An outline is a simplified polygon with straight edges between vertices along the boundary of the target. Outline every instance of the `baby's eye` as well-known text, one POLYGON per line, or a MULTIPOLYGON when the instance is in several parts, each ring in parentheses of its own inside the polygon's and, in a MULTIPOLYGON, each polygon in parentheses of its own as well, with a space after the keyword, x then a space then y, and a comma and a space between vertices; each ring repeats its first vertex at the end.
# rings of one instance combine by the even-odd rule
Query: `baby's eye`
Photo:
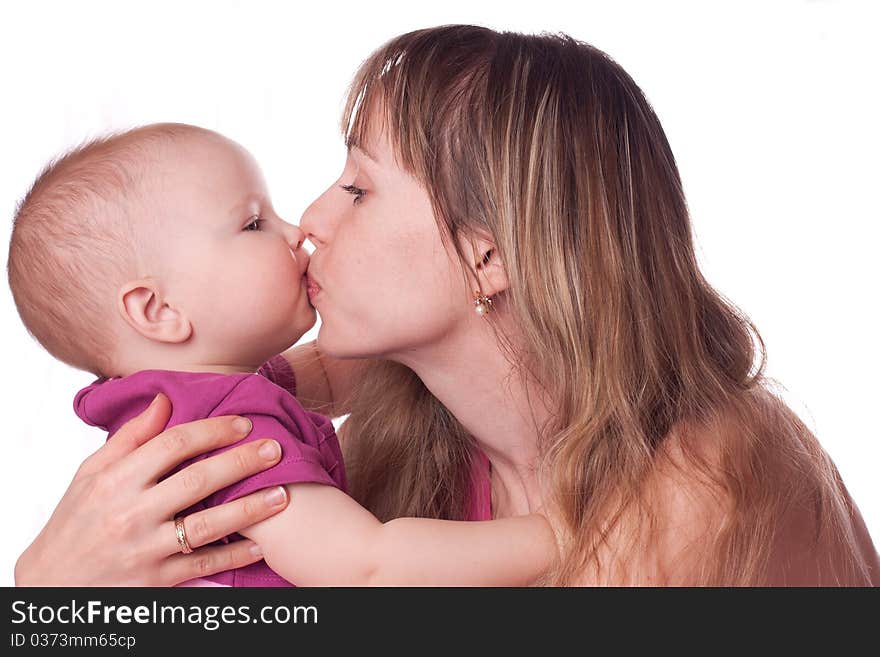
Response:
POLYGON ((260 230, 260 227, 263 221, 259 216, 255 216, 250 218, 250 223, 245 226, 243 230, 248 231, 255 231, 260 230))

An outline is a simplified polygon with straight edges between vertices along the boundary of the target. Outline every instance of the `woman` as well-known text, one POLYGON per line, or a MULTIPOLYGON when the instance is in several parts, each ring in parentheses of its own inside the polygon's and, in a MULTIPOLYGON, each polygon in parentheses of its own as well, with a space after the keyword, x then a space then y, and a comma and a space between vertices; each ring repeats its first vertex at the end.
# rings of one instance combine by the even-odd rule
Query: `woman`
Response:
MULTIPOLYGON (((772 391, 763 374, 763 344, 751 323, 705 281, 697 266, 685 200, 672 152, 653 110, 631 78, 602 52, 564 36, 526 36, 467 26, 448 26, 405 34, 384 45, 364 63, 354 79, 342 124, 350 152, 342 176, 306 211, 300 225, 313 243, 310 295, 323 320, 318 342, 289 351, 305 404, 333 416, 352 413, 340 430, 353 496, 382 519, 408 515, 458 519, 468 517, 470 475, 485 455, 493 518, 543 510, 557 531, 563 558, 546 580, 550 584, 877 585, 878 554, 838 472, 813 435, 772 391)), ((236 440, 227 420, 208 420, 173 429, 146 443, 165 424, 168 403, 162 399, 85 463, 46 528, 17 563, 18 583, 167 584, 254 561, 246 541, 177 555, 172 516, 200 497, 265 466, 248 445, 192 466, 188 480, 179 474, 156 485, 156 478, 196 451, 236 440)), ((189 543, 200 546, 274 512, 256 496, 185 519, 189 543)))

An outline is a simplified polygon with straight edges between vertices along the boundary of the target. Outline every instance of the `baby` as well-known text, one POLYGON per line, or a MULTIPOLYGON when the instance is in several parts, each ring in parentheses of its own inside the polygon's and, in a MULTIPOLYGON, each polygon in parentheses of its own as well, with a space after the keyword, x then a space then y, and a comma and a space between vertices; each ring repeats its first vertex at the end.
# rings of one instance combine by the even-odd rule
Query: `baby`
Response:
POLYGON ((299 228, 283 221, 273 210, 261 171, 247 150, 215 132, 182 124, 155 124, 87 143, 53 162, 40 175, 16 212, 8 262, 10 286, 22 320, 35 338, 56 358, 101 377, 75 396, 74 408, 83 421, 114 433, 162 391, 174 406, 168 426, 212 416, 240 414, 252 420, 253 429, 245 441, 270 438, 281 444, 282 457, 276 466, 217 492, 183 512, 182 516, 238 498, 266 486, 285 485, 292 501, 283 512, 240 532, 261 545, 265 561, 210 577, 213 584, 240 586, 342 585, 521 585, 535 581, 557 557, 556 544, 546 519, 537 515, 482 522, 400 519, 382 523, 347 495, 341 450, 330 419, 305 410, 295 397, 295 375, 282 353, 313 326, 316 316, 307 296, 305 275, 309 260, 299 228))

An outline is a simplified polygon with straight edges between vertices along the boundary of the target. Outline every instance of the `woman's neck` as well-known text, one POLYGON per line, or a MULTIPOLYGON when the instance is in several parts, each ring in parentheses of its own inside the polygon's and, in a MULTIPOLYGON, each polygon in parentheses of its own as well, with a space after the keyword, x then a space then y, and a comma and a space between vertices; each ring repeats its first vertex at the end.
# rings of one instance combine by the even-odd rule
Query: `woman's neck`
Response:
POLYGON ((493 509, 495 517, 527 514, 541 509, 543 496, 538 485, 536 470, 540 429, 548 414, 534 386, 529 386, 506 359, 490 327, 484 324, 475 326, 437 344, 393 357, 412 369, 432 393, 459 421, 492 463, 493 509))

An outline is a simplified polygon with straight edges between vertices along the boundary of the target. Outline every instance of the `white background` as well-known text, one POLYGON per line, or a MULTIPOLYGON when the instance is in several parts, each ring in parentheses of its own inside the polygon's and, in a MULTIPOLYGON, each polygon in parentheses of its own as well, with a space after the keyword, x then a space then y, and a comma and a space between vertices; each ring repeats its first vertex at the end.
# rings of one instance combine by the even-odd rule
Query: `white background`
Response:
MULTIPOLYGON (((839 468, 875 539, 880 541, 880 492, 876 472, 880 447, 876 416, 880 351, 877 346, 878 228, 877 173, 878 131, 876 12, 870 2, 533 2, 371 2, 215 2, 207 3, 49 2, 3 3, 0 13, 0 207, 6 219, 2 247, 4 271, 12 209, 45 161, 61 150, 106 130, 157 121, 186 121, 224 132, 250 149, 263 166, 279 213, 295 223, 309 202, 339 175, 344 153, 337 126, 344 91, 359 62, 386 39, 408 30, 446 23, 472 23, 527 32, 563 31, 603 49, 624 66, 646 93, 662 121, 679 164, 693 218, 702 264, 709 280, 754 318, 770 350, 768 373, 788 387, 787 399, 817 434, 839 468)), ((41 529, 81 460, 103 442, 102 431, 84 426, 72 412, 72 396, 93 377, 55 362, 24 332, 5 284, 0 286, 2 451, 0 477, 4 529, 0 552, 0 584, 11 585, 15 559, 41 529)))

